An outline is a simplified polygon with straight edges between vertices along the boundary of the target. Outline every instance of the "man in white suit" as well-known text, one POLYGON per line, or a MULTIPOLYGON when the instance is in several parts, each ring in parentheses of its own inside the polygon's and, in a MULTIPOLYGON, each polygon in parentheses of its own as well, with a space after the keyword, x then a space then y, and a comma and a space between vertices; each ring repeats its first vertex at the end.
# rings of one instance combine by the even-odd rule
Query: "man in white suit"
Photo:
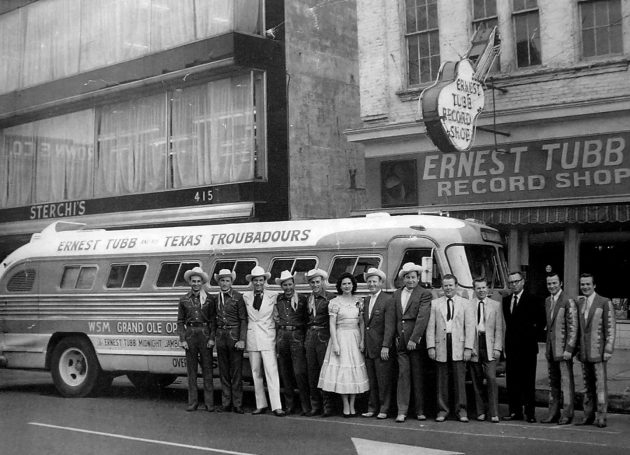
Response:
POLYGON ((475 329, 474 325, 475 321, 472 309, 467 300, 456 294, 457 278, 451 274, 445 274, 442 280, 442 289, 445 295, 437 299, 432 300, 429 320, 426 332, 426 340, 429 357, 437 362, 438 414, 435 421, 443 422, 449 413, 449 392, 448 388, 449 378, 452 374, 455 396, 455 416, 461 422, 468 422, 465 383, 466 362, 470 360, 474 343, 475 329))
POLYGON ((248 325, 246 343, 246 349, 249 353, 249 357, 255 389, 256 403, 257 408, 253 411, 254 415, 265 413, 268 405, 264 389, 263 370, 265 375, 269 397, 274 415, 281 417, 285 415, 281 405, 279 377, 275 346, 276 332, 275 326, 276 302, 277 293, 264 292, 265 284, 271 275, 264 271, 263 267, 257 266, 252 269, 250 274, 246 275, 246 280, 252 284, 253 290, 242 293, 245 302, 248 316, 248 325))
POLYGON ((504 332, 502 306, 500 302, 488 298, 488 289, 486 277, 473 279, 474 295, 469 304, 476 318, 474 345, 470 363, 471 376, 475 399, 477 420, 481 421, 486 420, 486 407, 492 423, 499 423, 498 404, 498 387, 496 377, 496 364, 500 357, 503 347, 503 336, 504 332), (487 384, 487 402, 485 399, 483 387, 484 376, 487 384))

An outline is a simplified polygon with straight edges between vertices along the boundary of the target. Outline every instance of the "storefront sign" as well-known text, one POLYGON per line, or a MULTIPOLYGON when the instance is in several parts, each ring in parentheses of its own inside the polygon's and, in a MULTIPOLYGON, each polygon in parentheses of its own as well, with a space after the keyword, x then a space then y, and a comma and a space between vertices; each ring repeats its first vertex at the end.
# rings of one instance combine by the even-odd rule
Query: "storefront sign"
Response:
POLYGON ((575 203, 576 199, 591 199, 595 197, 618 196, 630 196, 630 132, 622 133, 511 144, 497 149, 482 149, 459 153, 431 153, 421 155, 419 166, 419 205, 423 206, 526 201, 562 200, 569 204, 575 203))

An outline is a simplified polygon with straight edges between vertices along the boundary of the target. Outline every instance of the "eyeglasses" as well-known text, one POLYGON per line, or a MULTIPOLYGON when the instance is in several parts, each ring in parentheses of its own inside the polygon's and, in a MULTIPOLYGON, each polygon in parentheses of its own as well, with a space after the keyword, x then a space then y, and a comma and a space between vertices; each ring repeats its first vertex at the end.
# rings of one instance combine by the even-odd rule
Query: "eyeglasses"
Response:
POLYGON ((522 278, 520 279, 509 281, 508 282, 509 285, 513 285, 517 284, 523 280, 522 278))

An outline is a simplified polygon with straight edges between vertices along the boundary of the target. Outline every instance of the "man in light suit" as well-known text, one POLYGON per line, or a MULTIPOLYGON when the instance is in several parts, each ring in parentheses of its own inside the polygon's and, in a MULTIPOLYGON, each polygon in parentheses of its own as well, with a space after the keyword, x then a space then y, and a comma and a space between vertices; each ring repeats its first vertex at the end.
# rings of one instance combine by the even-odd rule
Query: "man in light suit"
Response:
POLYGON ((437 362, 438 413, 435 421, 443 422, 449 413, 449 376, 452 375, 455 403, 455 415, 460 422, 468 422, 465 382, 466 362, 470 360, 474 344, 475 330, 475 320, 472 308, 467 300, 456 294, 457 278, 451 274, 445 274, 442 279, 442 289, 445 295, 432 301, 429 321, 426 331, 426 340, 429 357, 437 362))
POLYGON ((580 289, 583 295, 578 298, 578 318, 580 327, 579 358, 582 363, 583 377, 586 388, 583 405, 584 413, 584 420, 577 425, 586 425, 595 423, 598 427, 602 428, 606 426, 607 402, 607 377, 606 366, 613 353, 616 327, 614 306, 610 300, 597 294, 595 290, 595 283, 593 275, 584 272, 580 277, 580 289))
POLYGON ((547 326, 547 334, 545 355, 547 359, 550 385, 549 406, 549 415, 541 422, 546 423, 557 423, 561 425, 569 424, 573 420, 575 386, 572 359, 576 349, 578 333, 578 320, 577 307, 574 300, 568 297, 562 289, 562 282, 558 274, 552 272, 546 276, 547 288, 551 295, 545 299, 545 307, 547 326), (561 416, 561 401, 563 403, 561 416))
POLYGON ((252 284, 254 290, 245 292, 243 294, 248 316, 246 348, 248 352, 255 387, 256 407, 252 414, 257 415, 265 413, 268 404, 265 393, 263 377, 264 372, 272 410, 274 415, 281 417, 286 414, 282 407, 280 396, 280 388, 275 341, 276 337, 275 320, 277 319, 275 303, 278 293, 264 292, 265 282, 272 276, 260 266, 255 266, 250 274, 246 275, 246 280, 252 284))
POLYGON ((410 262, 403 265, 398 275, 404 282, 404 286, 394 292, 393 297, 396 316, 396 341, 398 368, 397 397, 398 414, 395 422, 405 422, 408 411, 411 391, 412 390, 418 420, 426 420, 424 405, 425 379, 426 370, 429 366, 426 348, 425 333, 429 317, 432 296, 431 292, 419 286, 422 271, 422 267, 410 262))
POLYGON ((546 323, 545 318, 544 304, 542 300, 524 290, 525 280, 521 272, 513 271, 508 275, 508 283, 512 293, 504 298, 502 302, 505 327, 506 382, 508 395, 509 415, 503 417, 504 420, 525 420, 530 423, 536 422, 535 411, 535 389, 538 348, 538 339, 542 337, 546 323))
POLYGON ((469 303, 476 318, 474 344, 470 364, 471 376, 475 399, 477 420, 482 421, 486 419, 486 407, 492 423, 499 423, 498 404, 498 386, 496 378, 496 364, 500 357, 503 347, 504 326, 501 303, 488 297, 487 278, 481 277, 473 280, 474 296, 469 303), (487 386, 487 403, 484 399, 483 380, 485 376, 487 386))
POLYGON ((364 309, 363 313, 364 321, 365 358, 370 386, 368 405, 368 411, 362 414, 363 417, 372 417, 376 415, 378 419, 386 419, 390 409, 391 397, 392 364, 393 360, 390 354, 394 336, 396 319, 393 301, 390 295, 380 291, 386 279, 385 272, 375 268, 370 268, 364 275, 370 296, 364 298, 364 309))

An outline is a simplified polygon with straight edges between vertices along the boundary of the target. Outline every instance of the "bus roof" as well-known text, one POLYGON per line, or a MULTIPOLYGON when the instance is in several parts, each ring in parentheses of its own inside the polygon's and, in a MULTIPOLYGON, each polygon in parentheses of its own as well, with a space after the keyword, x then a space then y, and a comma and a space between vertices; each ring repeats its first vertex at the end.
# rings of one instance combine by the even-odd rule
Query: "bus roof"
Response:
POLYGON ((433 231, 432 236, 443 230, 442 235, 453 235, 468 224, 459 219, 429 215, 413 215, 391 216, 387 214, 372 214, 365 217, 353 218, 250 223, 120 230, 93 230, 79 224, 63 223, 53 223, 38 234, 33 235, 30 242, 18 249, 6 258, 2 265, 6 267, 13 262, 26 258, 45 257, 65 257, 135 255, 164 253, 217 252, 261 250, 279 251, 297 249, 341 247, 339 240, 351 234, 361 235, 367 247, 371 244, 370 232, 378 231, 381 239, 384 231, 392 230, 390 237, 406 233, 433 231))

